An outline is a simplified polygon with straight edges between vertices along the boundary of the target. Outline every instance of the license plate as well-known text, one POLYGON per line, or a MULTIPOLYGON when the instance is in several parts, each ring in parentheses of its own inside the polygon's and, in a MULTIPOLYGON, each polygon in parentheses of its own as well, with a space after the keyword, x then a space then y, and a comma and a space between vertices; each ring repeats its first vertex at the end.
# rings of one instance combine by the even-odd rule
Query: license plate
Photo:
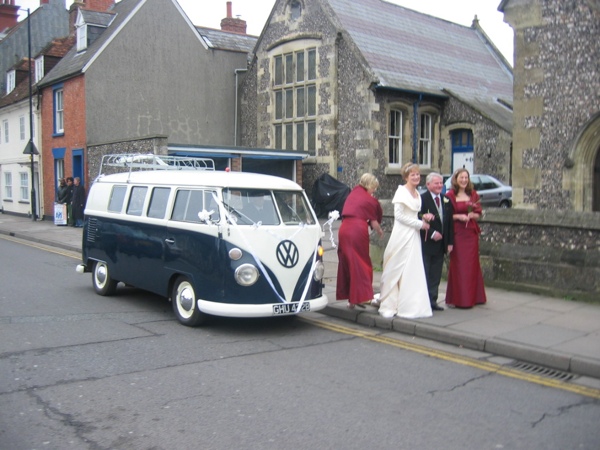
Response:
MULTIPOLYGON (((273 305, 273 315, 292 314, 298 312, 298 303, 283 303, 279 304, 273 305)), ((310 311, 310 303, 304 302, 301 308, 301 312, 310 311)))

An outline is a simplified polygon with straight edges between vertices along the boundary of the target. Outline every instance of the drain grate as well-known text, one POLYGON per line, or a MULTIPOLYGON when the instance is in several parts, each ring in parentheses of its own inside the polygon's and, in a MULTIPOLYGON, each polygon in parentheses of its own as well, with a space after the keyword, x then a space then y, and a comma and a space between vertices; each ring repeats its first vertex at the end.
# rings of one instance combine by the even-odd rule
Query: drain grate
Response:
POLYGON ((534 364, 523 362, 518 361, 513 363, 507 365, 507 366, 529 373, 548 378, 556 379, 562 381, 569 381, 573 380, 576 376, 575 374, 534 364))

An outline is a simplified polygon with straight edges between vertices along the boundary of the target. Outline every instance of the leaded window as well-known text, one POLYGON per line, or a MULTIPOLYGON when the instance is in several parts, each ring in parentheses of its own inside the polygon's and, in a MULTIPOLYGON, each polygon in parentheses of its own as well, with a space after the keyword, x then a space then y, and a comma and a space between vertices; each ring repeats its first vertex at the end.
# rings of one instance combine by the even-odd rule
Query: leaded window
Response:
POLYGON ((275 143, 275 147, 279 149, 307 151, 314 155, 316 151, 316 117, 317 113, 316 56, 316 47, 278 55, 273 58, 273 87, 274 105, 273 124, 275 143))

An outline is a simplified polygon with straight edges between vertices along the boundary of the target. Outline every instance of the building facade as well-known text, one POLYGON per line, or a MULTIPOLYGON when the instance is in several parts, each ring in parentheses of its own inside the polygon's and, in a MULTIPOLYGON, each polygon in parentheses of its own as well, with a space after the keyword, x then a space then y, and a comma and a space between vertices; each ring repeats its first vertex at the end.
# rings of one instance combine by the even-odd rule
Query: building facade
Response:
POLYGON ((596 0, 503 0, 499 7, 514 31, 515 37, 513 163, 513 196, 515 207, 526 209, 545 209, 575 211, 600 211, 600 64, 600 2, 596 0))
POLYGON ((465 166, 472 171, 490 173, 510 183, 510 149, 512 118, 512 75, 510 66, 502 57, 475 20, 472 27, 464 27, 379 0, 278 0, 257 43, 243 90, 243 145, 308 152, 310 156, 302 162, 303 186, 309 193, 318 176, 328 173, 347 185, 354 186, 363 172, 373 172, 380 181, 378 196, 390 199, 401 181, 400 167, 408 161, 419 162, 424 176, 431 171, 450 173, 456 168, 465 166))

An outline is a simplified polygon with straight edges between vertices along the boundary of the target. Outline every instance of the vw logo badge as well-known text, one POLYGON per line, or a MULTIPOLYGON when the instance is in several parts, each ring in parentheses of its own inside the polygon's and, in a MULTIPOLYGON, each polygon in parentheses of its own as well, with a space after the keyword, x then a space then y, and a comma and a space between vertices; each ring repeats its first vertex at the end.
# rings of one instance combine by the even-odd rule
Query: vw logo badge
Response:
POLYGON ((287 268, 291 268, 295 266, 298 262, 299 258, 299 253, 296 245, 292 241, 288 240, 283 240, 277 247, 276 253, 279 263, 283 266, 287 268))

